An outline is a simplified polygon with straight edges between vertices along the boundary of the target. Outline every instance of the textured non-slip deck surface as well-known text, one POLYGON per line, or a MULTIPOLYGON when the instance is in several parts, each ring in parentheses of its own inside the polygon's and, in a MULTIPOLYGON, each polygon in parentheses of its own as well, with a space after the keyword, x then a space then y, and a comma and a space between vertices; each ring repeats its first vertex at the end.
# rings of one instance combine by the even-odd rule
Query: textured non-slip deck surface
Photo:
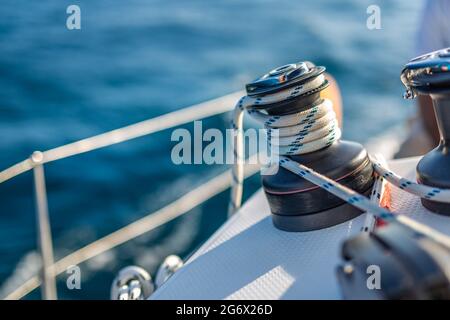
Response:
MULTIPOLYGON (((341 295, 335 275, 335 269, 340 260, 340 249, 342 241, 360 231, 365 218, 364 214, 348 222, 329 228, 311 232, 295 233, 283 232, 273 227, 267 201, 261 189, 249 200, 241 210, 228 221, 190 258, 185 266, 181 269, 166 283, 152 295, 151 299, 340 299, 341 295)), ((392 206, 395 211, 404 213, 445 233, 450 233, 450 219, 429 212, 421 206, 420 199, 391 186, 392 206)), ((390 168, 398 174, 414 179, 416 165, 418 158, 390 161, 390 168)))

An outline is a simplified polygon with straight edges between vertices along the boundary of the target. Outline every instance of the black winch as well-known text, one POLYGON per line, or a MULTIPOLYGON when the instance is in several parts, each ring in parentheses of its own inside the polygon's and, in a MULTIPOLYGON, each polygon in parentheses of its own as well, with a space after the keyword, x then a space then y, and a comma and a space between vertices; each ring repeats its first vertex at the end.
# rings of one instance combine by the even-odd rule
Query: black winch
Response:
MULTIPOLYGON (((417 178, 418 182, 428 186, 446 189, 450 189, 450 48, 447 48, 420 56, 411 60, 404 68, 401 74, 401 79, 407 90, 404 96, 409 99, 415 98, 417 94, 424 95, 429 95, 432 99, 440 136, 440 141, 438 146, 423 157, 417 165, 417 178)), ((424 207, 434 212, 445 215, 450 215, 450 204, 438 202, 426 198, 421 200, 424 207)))
MULTIPOLYGON (((270 205, 274 225, 280 229, 288 231, 309 231, 329 227, 346 221, 360 215, 361 211, 316 185, 281 167, 276 175, 263 175, 263 186, 270 205)), ((322 174, 362 194, 369 194, 373 183, 373 169, 366 150, 360 144, 338 139, 318 150, 311 152, 288 156, 293 160, 305 165, 322 174)), ((248 97, 263 97, 269 94, 275 94, 290 88, 305 88, 325 73, 325 67, 315 65, 309 62, 294 63, 275 69, 246 86, 248 97)), ((310 110, 322 102, 321 91, 328 87, 329 83, 324 77, 324 80, 301 94, 273 103, 253 106, 252 109, 264 110, 269 115, 281 117, 304 111, 310 110)))

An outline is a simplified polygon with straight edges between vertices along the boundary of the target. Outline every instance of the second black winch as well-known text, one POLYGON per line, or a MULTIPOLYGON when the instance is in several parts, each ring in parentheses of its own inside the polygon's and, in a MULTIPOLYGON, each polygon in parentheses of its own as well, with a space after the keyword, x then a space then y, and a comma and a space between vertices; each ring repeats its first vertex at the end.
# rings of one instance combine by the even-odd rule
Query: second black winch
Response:
POLYGON ((439 131, 440 139, 439 145, 424 156, 417 165, 417 179, 419 183, 427 186, 436 188, 422 198, 422 204, 428 209, 436 213, 448 216, 450 215, 450 204, 441 202, 435 200, 435 195, 445 190, 449 193, 450 187, 450 155, 449 151, 450 145, 450 48, 446 48, 417 57, 411 60, 403 69, 401 75, 401 79, 406 88, 405 98, 411 99, 419 95, 426 95, 430 96, 433 102, 434 112, 439 131))

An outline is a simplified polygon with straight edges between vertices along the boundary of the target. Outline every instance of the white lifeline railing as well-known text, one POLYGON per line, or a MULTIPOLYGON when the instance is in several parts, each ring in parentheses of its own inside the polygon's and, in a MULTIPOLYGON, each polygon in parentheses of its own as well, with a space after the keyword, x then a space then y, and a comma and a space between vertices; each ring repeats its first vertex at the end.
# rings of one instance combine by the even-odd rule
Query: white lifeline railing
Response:
MULTIPOLYGON (((66 270, 70 265, 76 265, 156 228, 188 212, 193 208, 225 190, 231 185, 231 169, 221 174, 189 192, 180 198, 166 206, 70 254, 55 262, 53 256, 53 249, 48 212, 47 196, 45 184, 44 164, 140 137, 197 120, 231 111, 234 107, 235 103, 244 93, 239 91, 231 94, 137 123, 42 152, 36 151, 27 159, 14 165, 7 169, 0 172, 0 184, 29 170, 33 170, 36 204, 36 212, 39 241, 39 249, 42 260, 42 271, 40 275, 35 275, 6 296, 5 299, 19 299, 28 294, 42 284, 42 298, 47 299, 57 299, 55 277, 66 270)), ((246 178, 259 170, 259 166, 253 165, 246 168, 246 178)), ((252 160, 247 163, 257 163, 252 160)))

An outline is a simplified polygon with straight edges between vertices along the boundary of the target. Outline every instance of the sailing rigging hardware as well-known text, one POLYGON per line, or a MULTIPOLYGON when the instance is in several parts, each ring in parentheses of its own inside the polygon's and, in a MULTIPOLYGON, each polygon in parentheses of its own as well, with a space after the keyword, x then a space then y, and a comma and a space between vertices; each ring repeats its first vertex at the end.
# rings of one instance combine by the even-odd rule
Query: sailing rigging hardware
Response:
MULTIPOLYGON (((234 212, 240 205, 242 197, 242 169, 243 147, 242 126, 244 111, 248 112, 251 117, 263 124, 267 130, 269 144, 281 155, 287 156, 363 194, 370 193, 373 182, 373 169, 367 153, 360 144, 340 140, 341 132, 330 100, 321 98, 321 91, 328 87, 329 83, 324 74, 325 68, 321 66, 316 66, 310 62, 299 62, 274 69, 246 86, 247 95, 240 99, 235 109, 233 127, 238 132, 235 136, 235 165, 233 169, 235 183, 233 187, 229 211, 234 212)), ((306 231, 319 229, 338 224, 358 216, 362 211, 305 179, 282 168, 275 174, 262 176, 263 186, 270 205, 274 225, 280 229, 288 231, 306 231)))
MULTIPOLYGON (((406 88, 405 98, 412 99, 419 95, 429 95, 432 99, 440 136, 440 141, 438 146, 423 157, 417 166, 417 180, 424 185, 434 187, 441 193, 443 188, 447 193, 447 200, 450 192, 450 156, 449 152, 450 146, 450 47, 423 55, 413 59, 403 68, 401 75, 401 79, 406 88)), ((428 209, 434 212, 445 215, 450 215, 450 204, 441 202, 434 196, 436 192, 431 192, 429 196, 421 199, 422 204, 428 209)))
MULTIPOLYGON (((65 272, 68 266, 81 263, 108 250, 155 228, 187 212, 194 207, 223 191, 230 185, 229 173, 227 172, 196 188, 176 201, 145 217, 74 252, 55 262, 50 268, 54 270, 54 274, 60 274, 65 272)), ((85 152, 89 152, 101 148, 149 134, 204 117, 225 112, 231 110, 230 102, 238 99, 243 94, 240 92, 184 109, 109 132, 46 151, 42 153, 43 159, 42 164, 56 161, 85 152)), ((394 216, 388 211, 382 208, 366 206, 363 202, 354 201, 348 192, 352 191, 344 188, 343 194, 337 193, 336 188, 330 188, 331 192, 353 203, 360 208, 372 213, 379 218, 407 225, 416 232, 427 236, 446 247, 450 247, 448 237, 439 233, 425 225, 419 223, 403 215, 394 216), (345 195, 349 195, 346 199, 345 195)), ((384 179, 400 187, 406 191, 425 197, 434 190, 441 190, 433 196, 444 197, 440 201, 450 202, 449 190, 429 187, 413 183, 401 178, 396 179, 394 172, 388 172, 384 179)), ((0 172, 0 183, 4 182, 34 168, 34 161, 27 159, 0 172)), ((19 299, 36 288, 45 280, 36 275, 26 281, 5 297, 8 299, 19 299)), ((310 179, 320 177, 316 181, 323 189, 326 182, 333 183, 326 178, 310 171, 305 178, 310 179)), ((253 168, 245 174, 248 175, 255 173, 253 168)), ((380 169, 376 165, 375 169, 380 175, 380 169)), ((373 223, 369 220, 368 227, 373 223)))
MULTIPOLYGON (((233 184, 230 202, 229 212, 234 212, 240 205, 242 197, 242 167, 243 139, 242 134, 243 116, 245 110, 257 120, 263 122, 269 133, 269 142, 273 142, 271 132, 276 130, 281 138, 278 142, 282 155, 289 156, 280 158, 281 167, 298 175, 288 175, 286 170, 280 170, 276 175, 263 177, 263 184, 273 215, 275 225, 285 230, 303 231, 321 228, 348 220, 351 215, 356 216, 360 211, 355 212, 353 207, 373 213, 377 210, 374 206, 361 205, 362 195, 369 192, 361 192, 357 187, 372 184, 372 165, 365 150, 357 144, 339 141, 340 134, 339 127, 327 127, 324 124, 333 122, 334 113, 330 108, 326 109, 327 100, 320 99, 320 91, 327 87, 329 83, 323 78, 324 67, 315 67, 312 63, 306 62, 281 67, 270 72, 247 86, 247 95, 240 99, 235 107, 233 127, 237 132, 235 136, 235 165, 233 169, 233 184), (345 144, 348 148, 346 156, 354 155, 357 165, 349 161, 344 162, 340 157, 331 158, 326 156, 340 154, 333 149, 345 144), (335 198, 351 205, 344 207, 341 202, 334 209, 333 215, 328 215, 326 206, 330 197, 329 193, 335 194, 335 198), (353 167, 353 171, 349 170, 348 176, 336 176, 335 172, 326 167, 334 164, 339 169, 353 167), (309 179, 309 172, 315 172, 311 169, 320 171, 331 185, 326 185, 322 180, 309 179), (341 184, 348 187, 345 192, 336 194, 331 191, 333 186, 341 184), (312 182, 306 190, 293 188, 296 183, 301 184, 305 180, 312 182), (292 162, 304 168, 302 172, 292 168, 292 162), (364 181, 355 188, 352 182, 357 179, 364 181), (279 215, 280 209, 285 210, 292 215, 279 215), (340 212, 339 208, 351 208, 344 213, 340 212), (293 68, 299 68, 300 72, 294 72, 293 68), (314 212, 314 205, 320 209, 314 212), (282 87, 282 91, 277 91, 278 86, 282 87), (357 202, 351 197, 356 195, 357 202), (359 154, 350 151, 359 150, 359 154), (328 128, 335 133, 327 132, 328 128), (286 147, 283 143, 290 143, 286 147)), ((450 189, 419 184, 399 176, 374 161, 373 169, 387 181, 405 191, 420 196, 424 202, 436 203, 440 206, 448 206, 450 202, 450 189)), ((439 93, 448 85, 449 75, 445 77, 441 73, 437 73, 438 81, 428 74, 426 78, 429 89, 439 93)), ((418 75, 417 71, 409 73, 406 68, 402 73, 402 82, 406 79, 416 79, 411 75, 418 75)), ((418 82, 408 82, 408 90, 424 90, 425 86, 416 85, 418 82)), ((409 223, 411 227, 416 227, 430 234, 437 234, 425 226, 414 223, 409 223)), ((439 53, 441 59, 449 57, 449 48, 439 53)), ((444 242, 449 240, 444 236, 438 236, 444 242)), ((444 64, 440 64, 440 70, 446 70, 444 64)), ((389 211, 382 209, 381 216, 389 211)), ((401 220, 408 219, 402 216, 401 220)))

